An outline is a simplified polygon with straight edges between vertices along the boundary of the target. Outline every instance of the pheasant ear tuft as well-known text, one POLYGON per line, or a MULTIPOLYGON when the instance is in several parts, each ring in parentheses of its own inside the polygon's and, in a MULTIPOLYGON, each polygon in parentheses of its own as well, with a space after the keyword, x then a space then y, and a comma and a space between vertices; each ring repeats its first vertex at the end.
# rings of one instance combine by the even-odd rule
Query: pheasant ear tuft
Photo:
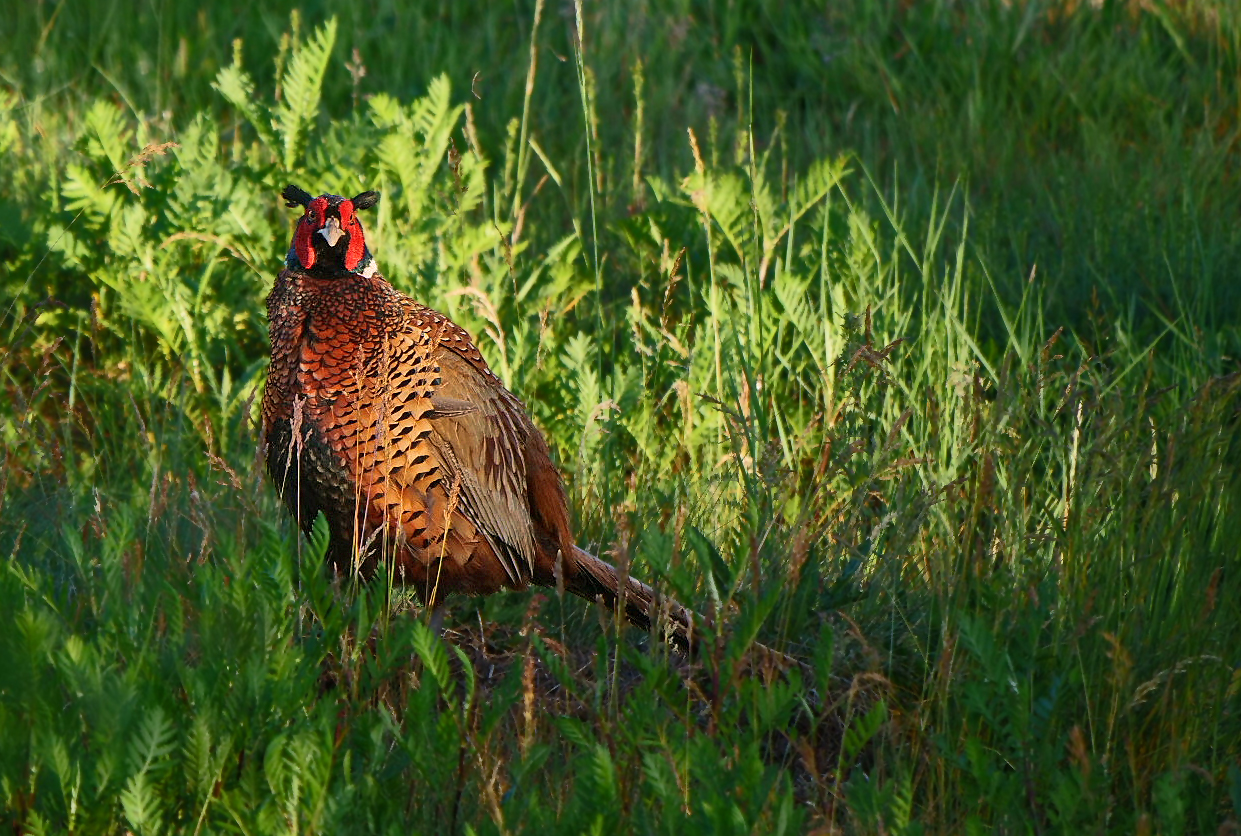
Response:
POLYGON ((355 210, 360 211, 367 210, 374 207, 379 201, 380 197, 380 193, 372 190, 361 193, 352 199, 355 210))
POLYGON ((298 206, 305 207, 310 203, 312 197, 309 193, 297 186, 290 184, 282 190, 281 195, 286 201, 286 205, 290 208, 294 208, 298 206))

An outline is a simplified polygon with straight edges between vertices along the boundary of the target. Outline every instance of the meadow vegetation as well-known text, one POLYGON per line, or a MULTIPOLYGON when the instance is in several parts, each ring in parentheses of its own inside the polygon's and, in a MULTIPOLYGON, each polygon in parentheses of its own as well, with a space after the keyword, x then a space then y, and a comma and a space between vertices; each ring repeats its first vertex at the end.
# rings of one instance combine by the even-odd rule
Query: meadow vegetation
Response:
POLYGON ((0 822, 16 833, 1135 833, 1241 832, 1241 300, 1236 279, 1241 258, 1241 9, 1227 0, 966 0, 809 2, 523 3, 196 3, 17 3, 0 29, 0 440, 0 822), (383 192, 367 238, 393 284, 462 323, 551 440, 569 487, 579 540, 702 613, 703 654, 692 663, 592 607, 547 591, 454 601, 442 642, 401 589, 333 584, 320 563, 327 531, 302 540, 263 475, 255 419, 266 368, 265 298, 288 246, 292 217, 277 194, 290 181, 317 193, 383 192), (757 640, 807 663, 774 680, 750 674, 742 659, 757 640))

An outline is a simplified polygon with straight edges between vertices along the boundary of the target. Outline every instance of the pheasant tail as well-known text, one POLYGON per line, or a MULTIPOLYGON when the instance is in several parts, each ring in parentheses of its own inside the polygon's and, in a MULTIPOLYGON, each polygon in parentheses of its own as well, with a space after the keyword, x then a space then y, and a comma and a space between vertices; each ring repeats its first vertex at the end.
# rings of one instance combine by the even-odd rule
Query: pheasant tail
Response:
POLYGON ((567 572, 564 581, 564 589, 587 600, 602 600, 611 610, 620 611, 631 624, 649 632, 654 624, 658 626, 664 638, 679 650, 690 653, 693 649, 692 613, 672 599, 661 597, 651 587, 604 561, 577 547, 573 547, 570 559, 573 571, 567 572))

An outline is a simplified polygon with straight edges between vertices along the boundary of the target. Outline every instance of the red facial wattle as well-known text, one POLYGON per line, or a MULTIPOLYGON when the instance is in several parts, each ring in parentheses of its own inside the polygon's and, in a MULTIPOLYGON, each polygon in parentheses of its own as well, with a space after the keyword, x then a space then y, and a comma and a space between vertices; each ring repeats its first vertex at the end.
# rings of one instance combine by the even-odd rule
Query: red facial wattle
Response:
POLYGON ((344 200, 340 205, 341 226, 347 237, 347 247, 345 257, 345 269, 351 272, 355 271, 359 265, 365 253, 365 243, 363 230, 357 221, 354 204, 349 200, 344 200))
POLYGON ((299 222, 294 236, 294 246, 297 257, 303 269, 309 269, 313 266, 315 259, 315 254, 312 244, 312 238, 313 232, 307 219, 303 217, 299 222))
POLYGON ((324 224, 328 202, 325 198, 321 197, 313 199, 307 206, 305 214, 299 222, 295 235, 294 242, 295 251, 303 269, 310 269, 315 265, 316 257, 312 239, 314 234, 324 224))

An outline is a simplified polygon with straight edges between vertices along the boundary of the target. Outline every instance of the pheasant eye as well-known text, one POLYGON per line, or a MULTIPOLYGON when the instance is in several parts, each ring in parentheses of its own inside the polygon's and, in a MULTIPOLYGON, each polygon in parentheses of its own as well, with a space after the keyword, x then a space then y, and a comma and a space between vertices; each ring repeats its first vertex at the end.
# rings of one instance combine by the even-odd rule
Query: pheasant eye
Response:
POLYGON ((346 200, 339 205, 342 226, 348 226, 354 221, 355 215, 354 207, 352 201, 346 200))
POLYGON ((317 228, 322 225, 325 221, 326 200, 321 197, 313 200, 309 203, 306 209, 306 216, 312 225, 317 228))

